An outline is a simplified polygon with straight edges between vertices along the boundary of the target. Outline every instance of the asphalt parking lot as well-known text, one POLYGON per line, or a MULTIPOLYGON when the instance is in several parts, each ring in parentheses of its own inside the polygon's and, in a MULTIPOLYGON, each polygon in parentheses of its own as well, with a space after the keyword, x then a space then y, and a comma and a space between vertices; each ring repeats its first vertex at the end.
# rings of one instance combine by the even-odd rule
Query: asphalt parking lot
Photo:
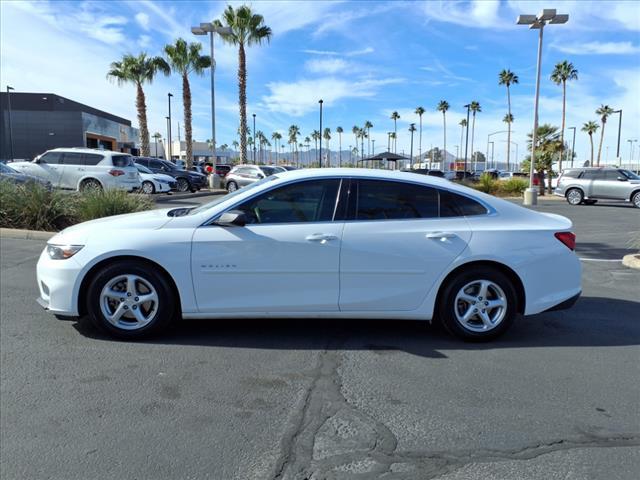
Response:
POLYGON ((542 200, 537 209, 567 216, 573 220, 583 267, 583 295, 573 309, 520 319, 502 339, 485 345, 463 344, 424 323, 399 321, 251 320, 182 322, 164 337, 143 343, 119 342, 104 338, 74 321, 59 321, 36 305, 35 264, 45 242, 2 239, 0 270, 0 478, 5 479, 303 479, 637 479, 640 463, 640 271, 627 269, 618 261, 631 250, 627 242, 640 230, 640 211, 622 203, 572 207, 560 200, 542 200))

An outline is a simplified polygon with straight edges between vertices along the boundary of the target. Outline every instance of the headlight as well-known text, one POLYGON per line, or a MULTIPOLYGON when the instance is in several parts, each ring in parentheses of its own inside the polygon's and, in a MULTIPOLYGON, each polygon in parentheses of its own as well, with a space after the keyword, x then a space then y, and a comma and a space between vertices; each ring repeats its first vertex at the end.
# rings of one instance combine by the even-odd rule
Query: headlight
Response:
POLYGON ((83 245, 59 245, 47 244, 47 252, 50 258, 55 260, 68 259, 74 255, 83 248, 83 245))

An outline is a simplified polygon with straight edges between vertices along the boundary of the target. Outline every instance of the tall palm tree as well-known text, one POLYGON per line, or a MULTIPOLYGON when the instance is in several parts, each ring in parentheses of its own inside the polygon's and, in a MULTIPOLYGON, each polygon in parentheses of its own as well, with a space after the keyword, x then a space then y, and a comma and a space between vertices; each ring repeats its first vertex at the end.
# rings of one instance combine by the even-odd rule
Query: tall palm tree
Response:
POLYGON ((601 122, 601 130, 600 141, 598 151, 597 162, 597 166, 600 166, 601 154, 604 136, 605 126, 609 115, 613 114, 613 110, 610 106, 602 104, 595 112, 596 114, 600 116, 601 122))
POLYGON ((467 127, 467 120, 463 118, 459 123, 459 124, 461 127, 461 133, 460 148, 458 156, 459 158, 461 155, 462 149, 462 145, 463 141, 465 128, 467 127))
POLYGON ((396 139, 397 136, 395 132, 390 132, 389 135, 389 137, 394 145, 395 145, 396 139))
POLYGON ((162 137, 162 135, 158 132, 157 132, 151 137, 154 138, 155 146, 155 156, 157 159, 158 155, 158 145, 159 141, 162 137))
POLYGON ((420 106, 416 108, 415 112, 419 117, 419 148, 418 146, 419 153, 418 157, 421 162, 421 156, 422 148, 421 150, 422 134, 422 116, 425 112, 425 109, 420 106))
POLYGON ((443 158, 442 162, 443 168, 446 161, 446 113, 450 106, 446 100, 441 100, 437 106, 437 111, 442 112, 443 116, 443 122, 444 130, 443 128, 444 135, 443 158))
POLYGON ((162 57, 149 57, 144 52, 136 56, 129 54, 124 55, 121 60, 111 63, 106 77, 111 80, 115 80, 119 86, 130 82, 136 86, 136 104, 137 114, 140 131, 141 152, 143 156, 149 156, 149 135, 146 111, 146 102, 143 87, 145 83, 151 83, 158 72, 164 73, 167 76, 170 72, 170 67, 162 57))
POLYGON ((311 138, 308 136, 306 136, 304 140, 306 148, 307 148, 307 165, 311 164, 310 163, 310 146, 311 138))
POLYGON ((299 159, 297 154, 298 150, 298 145, 297 138, 300 133, 300 128, 296 125, 291 125, 288 130, 289 142, 294 150, 295 157, 293 161, 297 164, 299 159))
POLYGON ((182 90, 184 117, 184 123, 186 147, 186 166, 187 170, 191 170, 193 159, 192 118, 192 111, 191 106, 192 102, 189 78, 189 73, 194 73, 201 76, 207 68, 211 66, 211 56, 199 54, 203 46, 197 42, 188 44, 184 39, 178 38, 174 44, 169 44, 164 47, 164 53, 172 71, 182 77, 182 90))
MULTIPOLYGON (((561 132, 561 143, 563 152, 564 154, 564 135, 565 125, 566 103, 566 82, 570 80, 578 80, 578 70, 574 68, 573 64, 565 60, 556 64, 550 78, 557 85, 562 85, 563 91, 562 117, 561 132)), ((561 153, 560 157, 558 171, 562 172, 562 164, 563 156, 561 153)))
POLYGON ((590 121, 583 124, 582 131, 587 133, 589 135, 591 151, 591 157, 590 166, 593 166, 594 156, 593 134, 594 134, 600 126, 594 121, 590 121))
POLYGON ((282 134, 278 132, 273 132, 271 136, 271 137, 274 142, 276 153, 276 165, 278 162, 278 147, 279 143, 282 138, 282 134))
MULTIPOLYGON (((498 85, 505 85, 507 90, 508 108, 508 115, 511 115, 510 90, 510 86, 513 84, 518 84, 519 80, 517 75, 511 71, 507 69, 503 69, 499 74, 498 85)), ((511 123, 508 123, 507 151, 507 170, 509 170, 510 162, 511 129, 511 123)))
POLYGON ((354 134, 355 142, 356 148, 358 144, 359 134, 360 128, 357 126, 355 124, 352 128, 352 133, 354 134))
POLYGON ((314 148, 317 156, 318 152, 318 141, 321 141, 321 135, 319 131, 317 130, 313 130, 311 137, 314 141, 314 148))
POLYGON ((369 120, 365 121, 364 128, 366 131, 368 142, 368 155, 371 155, 371 147, 370 130, 373 126, 373 125, 369 120))
POLYGON ((263 160, 263 148, 265 137, 264 138, 264 133, 260 130, 258 130, 255 134, 255 140, 257 145, 258 153, 257 159, 260 164, 263 160))
POLYGON ((214 20, 213 24, 218 27, 228 27, 232 30, 228 33, 221 33, 222 40, 238 47, 238 84, 239 88, 240 136, 240 162, 245 164, 247 160, 246 143, 246 90, 247 72, 245 46, 260 45, 265 41, 269 41, 272 35, 271 28, 265 25, 263 15, 254 14, 249 6, 243 5, 235 9, 229 4, 222 15, 222 20, 214 20))
POLYGON ((339 125, 336 129, 337 134, 338 132, 339 138, 339 167, 341 167, 341 136, 344 131, 342 127, 340 126, 339 125))
POLYGON ((472 113, 472 130, 471 153, 471 158, 473 162, 474 154, 474 145, 475 125, 476 113, 481 112, 481 105, 476 101, 472 101, 470 104, 470 109, 472 113))
POLYGON ((330 155, 329 144, 331 137, 331 131, 329 127, 325 128, 323 133, 323 137, 326 143, 326 147, 328 163, 328 166, 331 167, 331 159, 330 155))
POLYGON ((410 132, 411 138, 411 143, 410 162, 410 167, 412 170, 413 166, 413 149, 412 151, 413 145, 413 132, 415 132, 417 130, 415 126, 415 124, 411 123, 408 130, 410 132))
POLYGON ((397 153, 397 120, 401 118, 400 117, 399 113, 396 111, 392 112, 390 119, 391 118, 394 122, 394 138, 393 136, 394 142, 394 153, 397 153))
POLYGON ((364 159, 364 139, 367 137, 366 132, 364 128, 359 128, 358 135, 361 141, 361 158, 364 159))

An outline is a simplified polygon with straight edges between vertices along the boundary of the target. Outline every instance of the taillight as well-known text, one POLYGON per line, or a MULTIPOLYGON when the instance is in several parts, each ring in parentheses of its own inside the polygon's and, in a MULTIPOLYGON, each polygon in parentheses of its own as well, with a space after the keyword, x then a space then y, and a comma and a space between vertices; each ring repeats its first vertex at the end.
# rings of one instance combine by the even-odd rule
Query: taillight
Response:
POLYGON ((115 177, 125 175, 125 172, 121 170, 117 169, 111 169, 108 173, 113 176, 115 177))
POLYGON ((576 237, 574 233, 570 232, 557 232, 553 235, 560 241, 571 250, 575 250, 576 241, 576 237))

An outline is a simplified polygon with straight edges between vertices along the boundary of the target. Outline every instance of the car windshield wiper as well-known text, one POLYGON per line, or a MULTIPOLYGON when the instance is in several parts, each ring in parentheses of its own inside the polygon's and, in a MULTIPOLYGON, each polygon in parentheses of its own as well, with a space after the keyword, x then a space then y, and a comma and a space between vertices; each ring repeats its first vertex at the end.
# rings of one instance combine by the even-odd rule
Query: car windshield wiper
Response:
POLYGON ((176 217, 183 216, 187 215, 190 211, 194 209, 196 207, 179 207, 181 208, 176 208, 171 210, 167 212, 167 215, 171 217, 176 217))

